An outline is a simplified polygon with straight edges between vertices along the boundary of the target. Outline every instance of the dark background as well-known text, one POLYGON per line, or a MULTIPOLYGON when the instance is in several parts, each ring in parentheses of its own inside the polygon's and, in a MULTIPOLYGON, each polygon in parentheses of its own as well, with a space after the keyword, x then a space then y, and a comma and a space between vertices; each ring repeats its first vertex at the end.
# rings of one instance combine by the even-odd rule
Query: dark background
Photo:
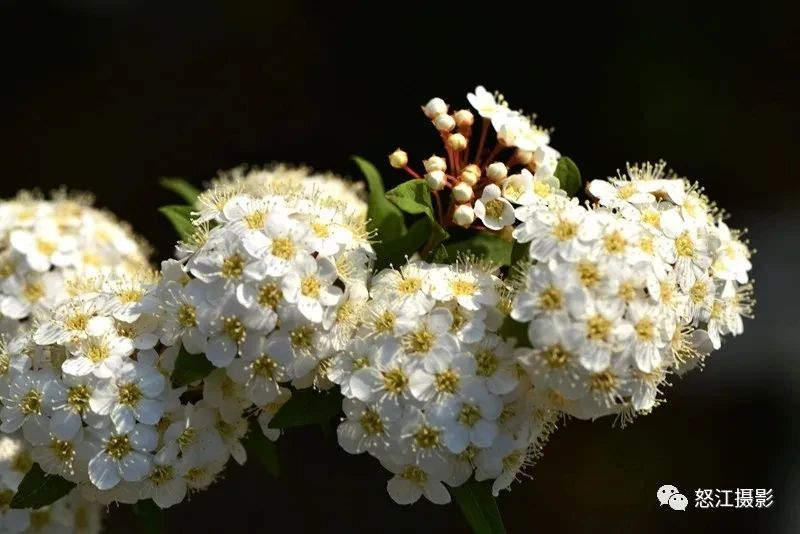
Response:
MULTIPOLYGON (((715 531, 797 532, 800 526, 799 400, 797 253, 799 224, 797 171, 800 52, 800 27, 795 9, 766 2, 723 10, 661 2, 646 8, 560 4, 558 13, 538 2, 525 9, 495 2, 472 6, 464 4, 350 3, 195 1, 191 3, 95 0, 29 1, 0 1, 0 165, 0 195, 8 197, 21 188, 51 189, 62 184, 96 193, 98 204, 116 212, 156 246, 158 258, 170 256, 174 234, 154 208, 176 200, 156 185, 159 176, 184 176, 198 184, 239 163, 299 162, 354 175, 348 156, 357 153, 378 163, 390 181, 402 178, 386 164, 385 156, 400 144, 418 160, 437 148, 437 136, 417 108, 434 95, 466 107, 465 93, 479 83, 504 92, 513 106, 538 113, 541 124, 557 127, 551 144, 577 161, 585 177, 605 177, 629 161, 666 158, 677 171, 702 181, 709 195, 732 214, 731 225, 750 228, 757 282, 757 320, 746 323, 746 333, 713 355, 706 369, 674 382, 666 405, 622 431, 609 422, 572 422, 556 433, 529 479, 500 498, 509 532, 632 532, 715 531), (696 488, 772 488, 776 502, 770 510, 688 510, 683 514, 657 506, 655 491, 671 482, 691 499, 696 488)), ((383 489, 387 475, 368 456, 349 457, 314 429, 290 434, 279 443, 286 462, 279 481, 263 478, 254 464, 232 470, 211 490, 168 512, 167 522, 174 531, 257 531, 282 527, 308 531, 324 528, 352 532, 464 532, 466 528, 455 506, 395 506, 383 489)), ((114 508, 107 525, 116 532, 137 532, 130 510, 114 508)))

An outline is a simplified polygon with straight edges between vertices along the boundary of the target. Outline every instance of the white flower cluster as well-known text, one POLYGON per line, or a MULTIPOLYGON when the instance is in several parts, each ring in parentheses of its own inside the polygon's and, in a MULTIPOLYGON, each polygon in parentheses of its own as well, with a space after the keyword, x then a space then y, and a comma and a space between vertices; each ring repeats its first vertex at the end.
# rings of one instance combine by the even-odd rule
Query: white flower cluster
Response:
POLYGON ((444 483, 458 487, 474 474, 477 480, 495 479, 493 489, 495 493, 511 484, 527 461, 535 456, 553 427, 553 414, 536 408, 528 379, 517 371, 512 345, 495 334, 502 320, 502 284, 489 268, 476 261, 463 261, 451 266, 412 261, 398 270, 385 269, 373 277, 370 297, 355 339, 338 355, 328 372, 331 380, 341 386, 346 417, 338 428, 339 444, 353 455, 367 451, 395 475, 387 485, 390 496, 398 503, 411 504, 422 496, 439 505, 451 501, 444 483))
POLYGON ((434 194, 450 189, 452 209, 444 223, 468 227, 476 223, 476 219, 486 228, 493 230, 511 229, 516 221, 514 206, 534 205, 549 201, 551 197, 565 195, 554 175, 560 154, 549 146, 550 132, 535 124, 533 118, 510 108, 501 94, 492 94, 479 85, 467 98, 482 120, 480 128, 473 128, 475 117, 471 111, 462 109, 450 112, 447 103, 439 98, 432 98, 422 109, 442 137, 447 153, 443 156, 434 155, 423 161, 425 172, 422 176, 408 167, 408 155, 399 149, 389 156, 392 166, 404 169, 416 178, 424 178, 434 194), (495 144, 492 149, 487 142, 490 127, 494 132, 495 144))
POLYGON ((320 206, 334 206, 351 218, 362 221, 366 221, 368 208, 365 200, 364 182, 352 182, 331 173, 316 173, 305 167, 277 164, 270 167, 258 168, 238 167, 228 171, 221 172, 216 179, 212 181, 212 189, 220 187, 234 187, 240 192, 256 197, 263 197, 269 195, 301 197, 312 199, 320 206))
POLYGON ((274 439, 278 434, 266 426, 278 407, 289 398, 289 390, 281 386, 291 383, 295 388, 329 386, 323 371, 331 356, 349 341, 367 297, 367 283, 374 254, 360 205, 346 205, 320 190, 336 189, 329 177, 309 189, 295 186, 302 181, 292 172, 282 182, 277 169, 229 180, 202 194, 199 199, 198 233, 183 247, 183 267, 161 291, 164 300, 165 344, 181 343, 190 354, 203 354, 217 369, 206 381, 206 399, 223 412, 237 414, 254 405, 262 410, 259 420, 266 435, 274 439))
POLYGON ((0 334, 13 337, 21 323, 30 317, 44 316, 49 308, 69 298, 68 284, 83 277, 115 273, 119 274, 134 271, 147 265, 146 245, 110 214, 90 207, 91 197, 70 196, 62 192, 55 193, 52 200, 45 200, 33 194, 22 192, 13 200, 0 202, 0 334))
POLYGON ((511 316, 519 322, 529 323, 528 334, 533 348, 522 352, 521 358, 544 404, 581 418, 593 418, 612 413, 648 413, 658 402, 659 389, 671 372, 682 372, 700 363, 707 354, 721 346, 721 336, 742 333, 742 317, 750 315, 752 288, 748 281, 750 251, 738 232, 730 230, 706 196, 686 180, 664 172, 664 163, 628 167, 627 173, 607 181, 593 180, 587 187, 596 204, 587 208, 565 198, 540 209, 517 209, 517 214, 523 221, 512 234, 517 241, 530 244, 530 259, 520 291, 513 300, 511 316))
POLYGON ((247 430, 232 428, 205 400, 191 404, 180 401, 185 388, 173 389, 169 380, 179 347, 160 348, 161 330, 155 280, 150 272, 134 277, 111 277, 85 280, 70 299, 51 310, 50 317, 29 336, 23 335, 13 340, 2 355, 0 430, 8 434, 19 430, 32 449, 32 457, 46 473, 57 475, 78 484, 84 498, 106 504, 115 501, 129 503, 151 498, 161 507, 168 507, 183 500, 188 490, 205 489, 222 469, 231 455, 243 462, 243 450, 239 440, 247 430))
POLYGON ((12 534, 27 532, 36 532, 58 534, 98 534, 101 529, 102 505, 88 502, 82 498, 77 490, 73 490, 70 494, 51 505, 35 509, 11 509, 10 504, 24 476, 32 467, 37 457, 23 439, 15 435, 1 435, 0 440, 0 532, 12 534))

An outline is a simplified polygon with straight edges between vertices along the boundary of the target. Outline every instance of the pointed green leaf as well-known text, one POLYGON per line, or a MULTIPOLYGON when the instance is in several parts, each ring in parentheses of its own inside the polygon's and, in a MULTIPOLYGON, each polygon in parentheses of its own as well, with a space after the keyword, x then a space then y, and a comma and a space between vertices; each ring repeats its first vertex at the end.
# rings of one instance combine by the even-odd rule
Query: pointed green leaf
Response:
POLYGON ((204 378, 213 371, 214 365, 206 358, 205 354, 190 354, 182 346, 175 362, 175 367, 172 374, 172 383, 175 388, 187 385, 204 378))
POLYGON ((438 249, 434 258, 443 258, 438 261, 445 263, 451 263, 455 262, 459 255, 467 253, 475 255, 482 259, 488 260, 499 266, 510 265, 511 259, 512 243, 501 238, 495 234, 484 232, 478 232, 467 239, 454 243, 448 243, 438 249))
POLYGON ((166 532, 166 524, 164 511, 154 503, 153 499, 147 499, 136 502, 133 506, 133 510, 140 526, 139 532, 143 532, 147 534, 161 534, 166 532))
POLYGON ((29 508, 36 509, 49 505, 68 494, 74 488, 76 484, 59 476, 46 474, 36 463, 31 468, 21 481, 17 491, 10 503, 11 508, 20 509, 25 509, 29 508))
POLYGON ((403 183, 387 192, 385 197, 404 212, 411 214, 424 214, 433 221, 437 221, 434 213, 431 201, 431 192, 424 180, 418 179, 413 179, 403 183))
POLYGON ((177 232, 180 239, 185 240, 194 233, 195 228, 192 222, 192 207, 187 205, 168 205, 158 209, 170 222, 177 232))
POLYGON ((256 420, 251 421, 250 428, 243 442, 243 444, 247 452, 248 460, 255 460, 263 467, 268 474, 277 479, 280 470, 278 453, 276 445, 265 436, 256 420))
POLYGON ((292 392, 292 396, 278 411, 270 422, 269 427, 278 429, 326 422, 340 414, 342 410, 342 396, 337 392, 331 390, 321 391, 310 389, 300 389, 292 392))
POLYGON ((582 185, 582 181, 580 172, 576 164, 569 158, 563 155, 559 160, 554 174, 559 180, 561 188, 566 191, 568 195, 573 196, 579 191, 582 185))
POLYGON ((182 178, 162 177, 159 181, 160 185, 166 189, 172 191, 178 195, 190 205, 194 206, 200 193, 200 190, 186 180, 182 178))
POLYGON ((406 230, 403 215, 398 208, 386 199, 382 179, 377 169, 368 161, 357 156, 351 157, 359 167, 367 182, 369 190, 368 204, 369 230, 378 232, 378 239, 386 239, 392 236, 398 236, 404 234, 406 230))
POLYGON ((466 520, 475 534, 504 534, 505 530, 500 512, 491 491, 492 481, 477 482, 472 478, 459 487, 450 488, 450 492, 460 508, 466 520))

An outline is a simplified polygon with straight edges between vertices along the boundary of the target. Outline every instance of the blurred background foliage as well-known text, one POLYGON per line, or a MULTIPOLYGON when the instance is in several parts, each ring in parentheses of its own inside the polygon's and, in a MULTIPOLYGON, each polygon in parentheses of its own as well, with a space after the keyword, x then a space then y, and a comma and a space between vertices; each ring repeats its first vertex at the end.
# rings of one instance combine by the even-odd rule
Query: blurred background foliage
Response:
MULTIPOLYGON (((500 498, 509 532, 718 531, 798 532, 800 511, 798 315, 798 145, 800 141, 800 26, 796 4, 763 2, 747 7, 679 6, 671 3, 527 5, 383 2, 237 1, 150 2, 142 0, 0 1, 1 118, 0 129, 1 195, 8 198, 21 188, 53 189, 62 184, 96 193, 98 204, 116 212, 156 246, 158 259, 171 255, 174 233, 155 208, 175 200, 157 186, 159 176, 184 176, 199 185, 220 170, 244 163, 296 162, 355 176, 350 153, 375 161, 391 186, 403 178, 387 166, 385 156, 400 144, 418 161, 438 147, 436 135, 417 107, 434 95, 466 107, 465 93, 479 83, 502 90, 513 106, 537 113, 541 124, 555 127, 552 145, 577 161, 585 178, 606 177, 629 162, 665 158, 680 173, 701 181, 710 197, 732 213, 731 225, 749 228, 755 256, 757 320, 746 323, 746 332, 713 356, 705 370, 673 382, 666 405, 622 431, 605 420, 592 424, 575 420, 556 433, 529 479, 500 498), (697 510, 692 507, 695 488, 773 488, 776 503, 768 510, 697 510), (690 497, 690 508, 682 514, 658 507, 654 492, 670 482, 690 497)), ((396 507, 384 492, 386 475, 370 458, 347 456, 316 428, 291 433, 279 443, 285 461, 279 481, 264 478, 255 464, 233 469, 216 487, 167 513, 167 524, 177 531, 259 531, 267 528, 330 529, 352 532, 462 532, 467 528, 455 506, 396 507)), ((130 510, 114 507, 106 525, 115 532, 138 532, 130 510)))

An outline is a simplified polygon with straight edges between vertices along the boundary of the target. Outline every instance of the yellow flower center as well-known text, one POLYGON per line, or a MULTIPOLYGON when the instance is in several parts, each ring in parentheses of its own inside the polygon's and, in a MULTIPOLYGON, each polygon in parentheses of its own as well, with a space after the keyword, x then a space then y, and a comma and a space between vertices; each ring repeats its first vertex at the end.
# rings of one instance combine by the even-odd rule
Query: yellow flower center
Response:
POLYGON ((539 297, 539 307, 546 311, 552 311, 561 309, 563 305, 563 295, 557 288, 551 285, 540 292, 539 297))
POLYGON ((461 278, 457 278, 450 282, 450 287, 454 295, 458 297, 461 296, 471 296, 476 292, 477 288, 473 281, 461 278))
POLYGON ((107 442, 105 450, 112 458, 119 460, 125 457, 133 451, 133 448, 127 435, 119 435, 113 436, 107 442))
POLYGON ((404 391, 410 381, 401 369, 392 369, 383 373, 384 385, 385 389, 390 393, 396 395, 400 394, 404 391))
POLYGON ((614 231, 603 236, 603 242, 605 250, 610 254, 619 254, 625 251, 627 244, 626 240, 619 231, 614 231))
POLYGON ((563 347, 557 344, 542 350, 541 354, 548 366, 552 368, 561 368, 566 365, 570 358, 570 353, 563 347))
POLYGON ((242 276, 244 267, 244 260, 240 254, 236 253, 224 259, 222 265, 221 272, 223 277, 230 279, 237 279, 242 276))
POLYGON ((643 318, 635 324, 634 329, 637 335, 640 339, 644 341, 648 341, 652 340, 655 336, 655 328, 653 322, 648 318, 643 318))
POLYGON ((274 283, 266 283, 260 286, 258 294, 258 303, 263 307, 268 307, 274 309, 277 307, 281 297, 281 291, 278 285, 274 283))
POLYGON ((462 408, 457 418, 460 423, 470 427, 474 426, 481 418, 481 414, 477 407, 473 405, 465 404, 462 408))
POLYGON ((179 325, 185 328, 189 328, 197 326, 196 309, 193 305, 186 303, 182 303, 179 307, 177 311, 177 318, 179 325))
POLYGON ((238 317, 232 316, 230 317, 222 317, 223 326, 223 330, 226 335, 237 344, 243 342, 246 336, 246 329, 241 320, 238 317))
POLYGON ((321 289, 321 284, 318 278, 314 276, 308 276, 301 281, 300 289, 302 295, 313 299, 318 297, 321 289))
POLYGON ((252 375, 268 379, 273 379, 278 368, 278 364, 266 354, 264 354, 252 362, 252 375))
POLYGON ((459 375, 451 369, 446 370, 435 374, 435 385, 436 389, 439 393, 452 394, 457 391, 460 380, 459 375))
POLYGON ((611 321, 600 315, 594 315, 587 320, 587 335, 589 339, 596 341, 605 341, 607 338, 611 330, 611 321))
POLYGON ((376 435, 384 432, 384 425, 378 413, 374 410, 370 408, 366 408, 360 418, 360 423, 365 432, 370 435, 376 435))
POLYGON ((577 225, 570 221, 561 219, 553 226, 552 233, 555 238, 561 241, 566 241, 574 238, 577 233, 577 225))
POLYGON ((404 339, 405 345, 410 352, 419 353, 427 353, 433 348, 436 339, 433 333, 429 332, 426 328, 418 331, 407 334, 404 339))
POLYGON ((266 215, 264 211, 261 210, 257 210, 249 214, 244 217, 245 223, 247 227, 254 230, 258 229, 263 228, 266 220, 266 215))
POLYGON ((118 385, 118 395, 120 404, 128 406, 134 406, 143 396, 137 384, 133 383, 118 385))
POLYGON ((414 435, 416 443, 419 447, 427 449, 437 447, 439 443, 439 431, 427 425, 424 425, 418 429, 414 435))
POLYGON ((475 356, 477 364, 476 374, 480 376, 487 377, 494 375, 499 366, 499 359, 493 351, 489 350, 482 350, 477 352, 475 356))
POLYGON ((295 256, 296 248, 294 243, 289 239, 283 238, 273 239, 271 250, 271 254, 276 257, 286 260, 289 260, 295 256))
POLYGON ((397 288, 398 292, 407 295, 412 294, 420 290, 422 283, 422 279, 415 277, 410 277, 408 278, 404 278, 398 283, 397 288))
POLYGON ((592 374, 590 381, 591 390, 606 393, 611 392, 616 388, 617 380, 615 375, 609 371, 604 371, 604 372, 592 374))
POLYGON ((679 237, 675 239, 675 245, 677 254, 681 257, 692 258, 694 255, 694 244, 688 232, 683 232, 679 237))
POLYGON ((485 212, 488 218, 495 219, 500 219, 503 214, 506 205, 501 199, 497 198, 487 202, 485 205, 485 212))

